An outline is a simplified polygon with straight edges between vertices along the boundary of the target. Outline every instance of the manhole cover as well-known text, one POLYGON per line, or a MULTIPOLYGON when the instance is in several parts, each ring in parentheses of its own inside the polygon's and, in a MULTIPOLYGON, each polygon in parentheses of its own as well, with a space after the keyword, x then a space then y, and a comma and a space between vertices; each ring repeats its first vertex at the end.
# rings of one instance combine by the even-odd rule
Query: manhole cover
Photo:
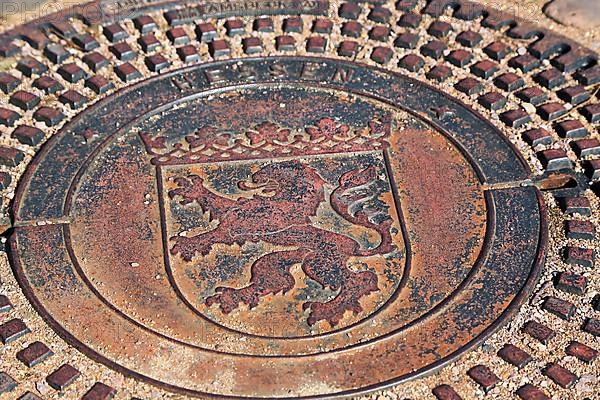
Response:
MULTIPOLYGON (((1 121, 21 143, 36 146, 50 137, 26 168, 12 203, 11 263, 26 298, 60 336, 87 356, 127 375, 182 394, 234 397, 312 397, 359 394, 428 374, 484 341, 515 313, 538 280, 547 245, 546 206, 539 188, 586 184, 565 151, 548 145, 554 140, 545 129, 534 129, 528 109, 537 107, 538 118, 563 124, 563 137, 574 138, 600 117, 600 112, 585 102, 569 125, 564 123, 572 108, 549 99, 549 90, 571 79, 600 79, 583 68, 591 64, 594 55, 551 33, 537 43, 525 24, 513 29, 512 40, 491 29, 506 25, 507 18, 466 2, 453 16, 443 14, 449 2, 343 3, 320 1, 274 2, 215 2, 183 8, 180 1, 155 5, 103 2, 62 15, 66 19, 42 21, 5 33, 3 51, 15 67, 1 76, 6 99, 1 121)), ((581 86, 560 96, 575 97, 587 91, 581 86)))

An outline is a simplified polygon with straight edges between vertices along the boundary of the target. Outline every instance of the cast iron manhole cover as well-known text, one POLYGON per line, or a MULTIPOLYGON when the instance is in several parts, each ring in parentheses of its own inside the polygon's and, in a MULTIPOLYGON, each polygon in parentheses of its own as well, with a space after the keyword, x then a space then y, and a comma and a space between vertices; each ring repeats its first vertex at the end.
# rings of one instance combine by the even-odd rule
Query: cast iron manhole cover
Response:
MULTIPOLYGON (((540 131, 535 137, 529 107, 546 121, 563 117, 570 109, 548 98, 548 89, 562 84, 575 71, 592 64, 593 54, 549 33, 537 43, 525 24, 513 29, 513 40, 493 32, 508 20, 467 2, 452 16, 443 14, 449 1, 340 3, 316 1, 263 1, 210 3, 183 8, 179 1, 154 5, 105 1, 26 26, 4 33, 3 51, 15 68, 2 74, 3 96, 2 122, 21 143, 36 146, 50 137, 26 168, 12 203, 11 263, 18 281, 29 301, 59 335, 91 358, 123 373, 182 394, 234 397, 303 397, 358 394, 428 374, 480 343, 512 316, 537 282, 547 242, 546 208, 538 186, 561 186, 564 180, 586 184, 562 150, 547 145, 554 139, 540 131), (520 136, 527 132, 543 166, 520 136), (558 180, 538 178, 560 169, 558 180)), ((578 111, 592 123, 600 118, 589 106, 578 111)), ((578 126, 568 125, 563 136, 575 137, 578 126)))

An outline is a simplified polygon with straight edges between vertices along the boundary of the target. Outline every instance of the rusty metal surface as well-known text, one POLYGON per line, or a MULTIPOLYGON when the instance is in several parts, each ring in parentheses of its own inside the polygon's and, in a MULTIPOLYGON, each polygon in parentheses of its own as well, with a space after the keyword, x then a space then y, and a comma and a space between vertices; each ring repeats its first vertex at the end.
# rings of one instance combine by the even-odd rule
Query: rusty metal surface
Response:
MULTIPOLYGON (((95 47, 72 30, 74 26, 42 21, 2 34, 4 52, 15 58, 17 75, 48 95, 40 104, 24 94, 13 95, 3 117, 10 126, 22 116, 8 113, 20 109, 42 129, 55 129, 28 165, 11 204, 10 259, 17 280, 36 311, 67 342, 92 359, 164 390, 194 396, 239 397, 323 397, 361 394, 430 374, 483 342, 512 317, 536 284, 546 254, 547 210, 538 187, 563 195, 579 194, 588 184, 584 170, 573 167, 567 152, 533 145, 544 168, 532 173, 531 155, 516 147, 513 135, 543 141, 543 131, 533 135, 526 110, 497 109, 498 94, 479 95, 484 76, 499 89, 501 73, 540 68, 539 58, 551 58, 559 76, 574 72, 593 82, 593 53, 563 38, 465 2, 398 2, 395 12, 432 19, 417 57, 444 58, 446 62, 425 62, 394 55, 411 42, 399 32, 384 34, 391 17, 373 4, 310 1, 227 8, 221 3, 181 9, 179 2, 155 4, 87 20, 95 47), (429 85, 468 65, 473 56, 462 49, 435 54, 447 33, 442 11, 451 6, 459 20, 473 20, 482 15, 481 27, 513 26, 508 35, 522 41, 541 36, 507 62, 497 41, 476 54, 480 62, 454 81, 454 91, 429 85), (15 56, 12 47, 24 39, 33 58, 15 56), (361 37, 362 25, 351 24, 362 13, 361 22, 370 21, 369 39, 361 37), (370 47, 370 52, 346 54, 354 43, 370 47), (117 19, 133 38, 120 43, 117 19), (475 103, 498 112, 494 119, 475 107, 475 103), (66 57, 58 48, 71 46, 80 48, 66 57), (294 14, 304 14, 299 27, 291 22, 294 14), (52 79, 33 82, 39 74, 52 79)), ((483 366, 469 375, 487 391, 500 381, 483 366)), ((557 102, 538 106, 539 117, 549 120, 565 116, 557 102)), ((555 85, 556 73, 526 78, 543 86, 555 85)), ((580 138, 581 127, 570 125, 557 128, 558 134, 580 138)), ((581 279, 564 277, 563 286, 583 294, 581 279)), ((466 48, 478 46, 472 33, 455 40, 466 48)), ((581 115, 595 124, 594 108, 584 108, 581 115)), ((111 393, 112 387, 94 386, 93 391, 111 393)), ((37 140, 31 130, 23 140, 37 140)), ((7 152, 12 163, 22 162, 7 152)))
POLYGON ((20 281, 40 312, 64 335, 73 338, 83 350, 115 366, 185 392, 230 396, 315 396, 357 392, 424 373, 464 351, 498 324, 534 279, 542 250, 542 209, 535 189, 513 183, 528 176, 517 154, 485 120, 439 92, 403 77, 356 64, 312 58, 272 58, 207 64, 146 81, 103 100, 66 125, 31 166, 14 204, 16 230, 11 238, 13 262, 20 281), (429 117, 431 106, 446 107, 450 118, 429 117), (181 78, 195 85, 184 93, 173 82, 181 78), (156 365, 171 365, 182 359, 189 361, 177 371, 156 365), (81 131, 95 130, 90 140, 81 140, 81 131), (212 383, 222 375, 229 379, 216 389, 212 383), (485 189, 489 184, 504 185, 502 189, 485 189), (66 222, 35 226, 45 220, 66 222))

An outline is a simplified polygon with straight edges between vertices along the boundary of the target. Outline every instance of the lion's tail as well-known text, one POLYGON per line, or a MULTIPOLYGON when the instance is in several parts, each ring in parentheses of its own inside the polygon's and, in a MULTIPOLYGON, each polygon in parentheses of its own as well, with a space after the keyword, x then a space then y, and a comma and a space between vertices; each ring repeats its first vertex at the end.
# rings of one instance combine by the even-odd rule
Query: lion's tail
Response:
POLYGON ((365 251, 361 251, 359 255, 364 256, 389 253, 393 247, 390 229, 392 224, 392 220, 389 215, 381 204, 379 198, 379 194, 375 188, 377 180, 376 168, 373 165, 361 170, 358 169, 350 171, 341 176, 340 181, 340 185, 331 193, 331 204, 335 211, 345 219, 352 223, 373 229, 378 232, 381 238, 381 242, 376 248, 365 251))

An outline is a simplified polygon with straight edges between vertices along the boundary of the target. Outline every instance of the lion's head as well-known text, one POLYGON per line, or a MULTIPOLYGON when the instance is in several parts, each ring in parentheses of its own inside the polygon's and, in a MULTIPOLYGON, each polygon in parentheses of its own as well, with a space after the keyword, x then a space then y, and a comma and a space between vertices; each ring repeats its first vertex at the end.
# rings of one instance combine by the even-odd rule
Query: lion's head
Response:
POLYGON ((247 190, 256 191, 259 195, 277 200, 299 202, 308 199, 312 199, 323 196, 323 187, 325 182, 313 168, 298 161, 294 160, 284 162, 269 164, 256 171, 246 180, 238 182, 238 186, 243 190, 247 190))

